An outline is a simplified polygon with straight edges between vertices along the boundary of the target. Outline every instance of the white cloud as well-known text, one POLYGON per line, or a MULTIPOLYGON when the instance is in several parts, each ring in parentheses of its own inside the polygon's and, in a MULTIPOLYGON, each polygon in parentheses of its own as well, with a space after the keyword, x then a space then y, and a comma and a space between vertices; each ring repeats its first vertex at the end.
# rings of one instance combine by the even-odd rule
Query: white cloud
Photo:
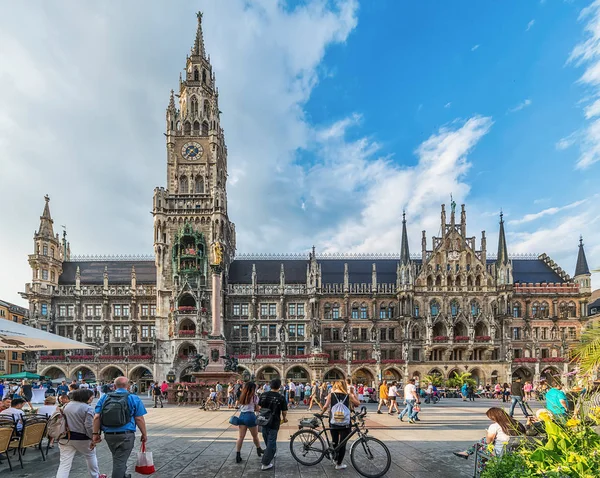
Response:
POLYGON ((350 197, 359 197, 353 204, 354 212, 322 235, 320 242, 326 251, 378 252, 399 250, 400 240, 400 219, 403 209, 407 210, 413 234, 421 229, 438 231, 440 204, 449 202, 451 193, 458 203, 466 198, 470 188, 465 179, 470 166, 466 157, 491 127, 492 121, 490 117, 475 116, 461 123, 456 122, 441 129, 417 147, 415 153, 419 161, 415 167, 402 167, 387 159, 376 157, 378 147, 364 138, 349 143, 341 139, 323 145, 327 159, 326 168, 319 168, 312 172, 314 179, 320 178, 314 186, 314 191, 323 191, 325 185, 332 185, 335 190, 334 196, 340 195, 339 200, 350 197), (348 190, 336 185, 351 179, 356 178, 348 190))
POLYGON ((474 45, 471 49, 471 51, 473 51, 477 50, 480 46, 481 45, 478 44, 474 45))
POLYGON ((444 107, 445 108, 450 108, 452 104, 452 102, 449 102, 445 104, 444 107))
POLYGON ((295 165, 297 151, 314 135, 302 109, 319 79, 317 72, 328 46, 345 41, 357 22, 357 2, 312 0, 288 10, 282 2, 234 0, 221 2, 158 4, 150 10, 142 0, 129 2, 117 10, 101 3, 65 2, 60 9, 50 8, 42 0, 14 4, 0 16, 0 166, 0 191, 15 207, 2 208, 2 222, 11 225, 11 234, 0 235, 0 264, 12 273, 0 276, 0 298, 22 303, 17 294, 32 275, 26 260, 33 246, 32 233, 38 226, 45 192, 50 194, 55 226, 67 224, 73 253, 152 253, 151 199, 154 186, 165 185, 164 113, 170 88, 174 88, 195 34, 197 7, 204 10, 205 43, 216 73, 222 119, 229 151, 229 214, 237 224, 239 249, 248 250, 300 249, 309 230, 302 208, 303 171, 295 165), (299 213, 294 222, 287 219, 299 213))
POLYGON ((555 145, 557 150, 565 150, 569 148, 576 143, 579 138, 579 131, 578 133, 577 131, 565 137, 560 139, 555 145))
POLYGON ((529 31, 533 26, 535 23, 535 19, 532 19, 532 20, 528 22, 527 26, 525 31, 529 31))
POLYGON ((522 224, 534 221, 542 217, 553 215, 563 211, 575 208, 579 206, 588 202, 588 198, 583 200, 579 200, 561 207, 554 207, 548 208, 536 213, 527 214, 520 219, 516 219, 509 221, 509 224, 515 225, 522 224))
MULTIPOLYGON (((584 72, 578 81, 591 89, 592 93, 589 97, 597 97, 600 93, 600 1, 596 0, 582 11, 579 18, 586 21, 584 29, 587 38, 575 46, 568 60, 584 68, 584 72)), ((580 154, 576 164, 576 169, 585 169, 600 161, 600 120, 595 119, 600 113, 600 100, 596 100, 584 108, 585 119, 591 120, 582 130, 577 133, 577 139, 579 140, 580 154)), ((561 140, 556 146, 560 149, 566 149, 572 142, 561 140)))
POLYGON ((517 112, 531 105, 532 103, 533 102, 529 99, 526 99, 514 107, 509 109, 509 113, 512 113, 517 112))

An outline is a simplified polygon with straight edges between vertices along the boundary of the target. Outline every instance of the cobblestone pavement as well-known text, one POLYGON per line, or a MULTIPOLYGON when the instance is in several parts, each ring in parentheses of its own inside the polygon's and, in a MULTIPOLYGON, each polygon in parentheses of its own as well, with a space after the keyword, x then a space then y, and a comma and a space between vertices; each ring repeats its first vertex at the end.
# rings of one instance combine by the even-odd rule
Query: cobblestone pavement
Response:
MULTIPOLYGON (((169 478, 205 477, 210 478, 276 478, 359 477, 346 456, 347 470, 336 471, 327 460, 313 467, 305 467, 296 463, 289 452, 289 436, 297 430, 298 418, 310 415, 304 407, 291 411, 288 422, 279 432, 278 449, 274 470, 260 471, 260 463, 248 434, 242 449, 243 463, 235 464, 235 443, 237 428, 229 425, 228 420, 233 411, 225 409, 209 412, 190 407, 165 406, 162 410, 148 407, 147 421, 149 432, 148 448, 153 452, 157 472, 152 477, 169 478)), ((390 449, 392 456, 392 467, 386 476, 392 478, 471 477, 473 462, 453 457, 452 451, 460 450, 482 437, 489 423, 484 411, 491 406, 502 406, 502 402, 489 399, 478 400, 475 404, 457 399, 446 399, 435 405, 424 405, 420 415, 422 422, 413 425, 399 421, 395 416, 375 414, 375 405, 370 405, 366 423, 370 434, 384 441, 390 449)), ((43 462, 38 450, 31 449, 26 454, 22 471, 16 458, 12 460, 14 471, 10 473, 5 459, 0 467, 1 478, 47 478, 55 476, 59 460, 59 452, 57 447, 50 451, 47 461, 43 462)), ((100 471, 110 476, 112 461, 107 446, 103 441, 97 448, 100 471)), ((76 456, 70 476, 76 478, 88 477, 84 458, 76 456)), ((134 473, 135 456, 133 452, 128 469, 134 478, 144 476, 134 473)), ((516 418, 522 420, 521 412, 517 411, 516 418)))

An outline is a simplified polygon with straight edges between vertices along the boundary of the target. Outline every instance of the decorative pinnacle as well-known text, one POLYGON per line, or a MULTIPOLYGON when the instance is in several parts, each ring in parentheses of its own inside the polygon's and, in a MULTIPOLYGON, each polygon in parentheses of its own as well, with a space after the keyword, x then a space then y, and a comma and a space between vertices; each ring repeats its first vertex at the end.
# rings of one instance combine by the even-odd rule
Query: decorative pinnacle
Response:
POLYGON ((174 95, 174 91, 172 88, 170 92, 169 107, 171 109, 175 109, 174 95))
POLYGON ((502 224, 503 220, 503 211, 501 207, 500 214, 500 221, 502 224))
POLYGON ((199 11, 197 14, 198 23, 196 36, 193 48, 192 49, 192 53, 195 55, 199 55, 203 57, 207 56, 205 54, 204 42, 203 38, 202 25, 202 18, 203 14, 199 11))

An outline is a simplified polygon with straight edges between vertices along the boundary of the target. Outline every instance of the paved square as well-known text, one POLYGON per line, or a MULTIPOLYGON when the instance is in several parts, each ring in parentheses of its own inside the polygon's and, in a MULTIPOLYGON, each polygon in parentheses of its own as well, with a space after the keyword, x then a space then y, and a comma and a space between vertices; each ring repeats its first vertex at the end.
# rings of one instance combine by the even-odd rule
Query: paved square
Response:
MULTIPOLYGON (((305 407, 289 412, 289 422, 280 430, 274 470, 260 472, 260 463, 248 434, 242 450, 243 463, 235 464, 235 443, 237 428, 229 425, 230 410, 209 412, 190 407, 167 406, 163 409, 153 409, 148 401, 144 399, 148 408, 149 449, 153 452, 157 472, 151 476, 163 478, 186 477, 226 478, 283 477, 287 478, 324 477, 359 477, 352 467, 348 455, 345 460, 348 465, 347 470, 337 471, 326 460, 313 467, 304 467, 295 462, 289 451, 289 436, 297 430, 298 419, 309 415, 305 407)), ((423 405, 420 423, 413 425, 399 421, 395 416, 375 414, 375 405, 368 405, 367 426, 371 435, 381 439, 388 445, 392 454, 392 467, 386 476, 392 478, 471 477, 473 461, 464 461, 453 456, 451 452, 461 449, 482 437, 489 423, 484 411, 491 406, 502 406, 502 402, 485 398, 472 403, 456 399, 446 399, 435 405, 423 405)), ((59 460, 59 452, 57 447, 50 451, 47 461, 43 463, 37 450, 29 450, 25 457, 25 469, 21 470, 17 462, 13 472, 9 471, 6 461, 0 466, 0 476, 19 478, 47 478, 55 476, 59 460)), ((112 460, 106 444, 102 441, 97 450, 101 473, 110 475, 112 460)), ((77 456, 70 476, 76 478, 89 477, 83 457, 77 456)), ((132 453, 129 470, 135 478, 143 476, 133 473, 136 455, 132 453)), ((519 410, 515 418, 523 420, 519 410)))

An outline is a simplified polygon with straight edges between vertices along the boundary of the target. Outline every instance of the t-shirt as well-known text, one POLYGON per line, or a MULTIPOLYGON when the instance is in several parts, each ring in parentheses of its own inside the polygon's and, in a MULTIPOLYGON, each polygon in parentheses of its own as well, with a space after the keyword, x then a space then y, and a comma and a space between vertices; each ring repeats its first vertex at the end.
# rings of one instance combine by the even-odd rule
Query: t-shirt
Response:
POLYGON ((63 386, 62 384, 58 386, 57 389, 59 395, 67 394, 69 392, 69 388, 66 384, 64 385, 63 386))
POLYGON ((239 411, 240 413, 249 412, 254 412, 259 401, 258 396, 254 395, 252 399, 249 404, 241 405, 240 406, 239 411))
POLYGON ((388 391, 388 396, 391 397, 395 397, 397 394, 397 387, 394 385, 390 387, 388 391))
POLYGON ((23 410, 11 407, 9 407, 9 408, 0 412, 0 415, 7 415, 12 417, 16 421, 16 425, 17 431, 21 431, 23 427, 23 421, 22 421, 24 413, 23 410))
POLYGON ((388 395, 388 388, 386 384, 382 384, 381 386, 380 384, 379 392, 380 398, 386 398, 388 395))
POLYGON ((57 410, 57 406, 55 405, 43 405, 38 409, 37 414, 42 415, 52 416, 53 413, 57 410))
POLYGON ((26 398, 29 399, 33 398, 32 397, 32 385, 28 384, 21 386, 21 395, 26 398))
POLYGON ((160 388, 161 388, 161 390, 164 394, 168 389, 168 385, 167 383, 163 383, 160 388))
POLYGON ((505 444, 509 442, 510 436, 505 433, 504 432, 499 424, 493 422, 488 429, 488 434, 495 434, 494 448, 496 455, 500 455, 502 452, 505 444))
POLYGON ((296 384, 295 386, 294 382, 290 382, 289 385, 289 390, 293 392, 297 391, 296 390, 296 384))
POLYGON ((416 387, 413 383, 408 383, 404 388, 404 399, 407 400, 414 400, 414 394, 416 394, 416 387))
POLYGON ((433 392, 433 385, 431 384, 430 383, 427 389, 427 393, 432 394, 433 392))
MULTIPOLYGON (((122 427, 108 427, 102 426, 102 430, 110 432, 131 431, 135 432, 136 430, 135 417, 140 417, 148 413, 147 412, 141 400, 137 395, 129 394, 128 399, 128 404, 130 409, 131 417, 130 421, 122 427)), ((102 406, 107 398, 108 394, 101 397, 98 401, 95 407, 95 413, 100 414, 102 410, 102 406)), ((114 393, 127 393, 127 390, 123 389, 117 389, 114 393)))
POLYGON ((523 394, 523 384, 520 382, 513 382, 511 385, 511 395, 516 396, 522 396, 523 394))
POLYGON ((276 430, 280 430, 281 412, 289 410, 285 399, 279 392, 270 391, 261 395, 259 403, 259 406, 268 408, 272 410, 272 417, 267 427, 276 430))
POLYGON ((546 407, 552 414, 561 416, 566 414, 566 411, 560 402, 560 400, 565 400, 568 406, 567 396, 561 389, 551 388, 546 394, 546 407))

